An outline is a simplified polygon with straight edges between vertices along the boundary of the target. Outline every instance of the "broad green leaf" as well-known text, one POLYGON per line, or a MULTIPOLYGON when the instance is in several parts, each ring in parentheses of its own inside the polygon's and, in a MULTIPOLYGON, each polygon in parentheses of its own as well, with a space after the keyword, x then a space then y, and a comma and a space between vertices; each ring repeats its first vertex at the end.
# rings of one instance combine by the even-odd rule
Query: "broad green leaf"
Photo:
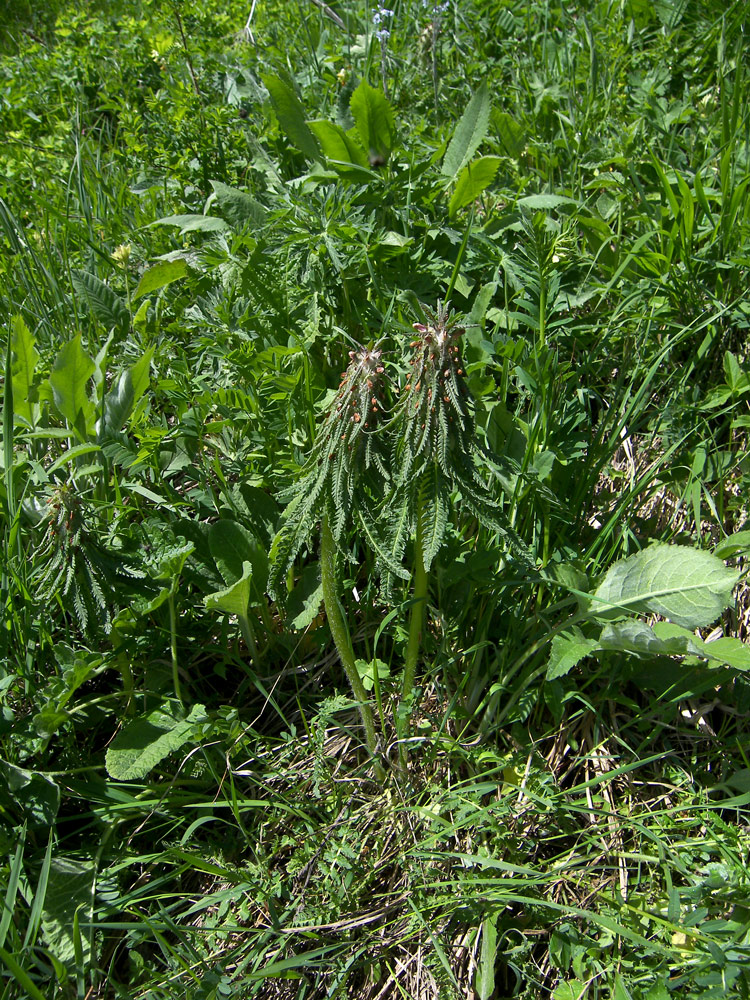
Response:
POLYGON ((243 576, 245 562, 249 562, 252 567, 251 591, 253 604, 261 604, 265 599, 265 592, 268 576, 268 557, 265 546, 246 529, 234 520, 222 519, 211 525, 208 532, 209 549, 225 582, 230 585, 243 576))
POLYGON ((532 195, 519 199, 517 204, 521 207, 532 211, 553 209, 558 208, 564 205, 575 206, 579 204, 575 199, 569 197, 551 194, 540 194, 536 195, 532 195))
POLYGON ((156 220, 149 225, 153 226, 162 225, 179 227, 181 234, 195 231, 208 232, 220 232, 229 229, 228 223, 223 219, 218 217, 199 214, 177 214, 156 220))
POLYGON ((36 397, 33 380, 39 355, 35 347, 35 340, 21 316, 14 316, 10 322, 11 333, 13 408, 16 415, 24 419, 30 424, 34 423, 34 404, 36 397))
POLYGON ((552 993, 552 1000, 586 1000, 588 993, 588 987, 585 983, 578 979, 573 979, 559 984, 552 993))
POLYGON ((130 316, 126 302, 110 288, 107 284, 91 273, 82 271, 71 271, 71 280, 75 291, 83 298, 93 315, 108 329, 116 328, 121 333, 127 332, 130 324, 130 316))
POLYGON ((583 659, 599 647, 596 640, 586 639, 580 629, 574 627, 568 632, 555 636, 552 641, 547 670, 547 681, 564 676, 583 659))
POLYGON ((456 127, 443 160, 441 171, 446 177, 454 178, 470 160, 486 136, 488 127, 491 102, 486 82, 483 82, 472 97, 456 127))
POLYGON ((355 665, 366 691, 373 690, 375 683, 375 674, 376 668, 379 683, 390 676, 390 668, 385 662, 377 658, 369 662, 361 659, 355 660, 355 665))
POLYGON ((131 606, 136 614, 143 616, 150 614, 159 608, 168 600, 172 593, 171 587, 162 587, 156 596, 150 599, 140 596, 134 599, 131 606))
POLYGON ((302 152, 309 160, 319 160, 320 152, 317 141, 306 122, 304 109, 291 84, 277 76, 263 76, 263 81, 269 93, 272 105, 282 130, 296 148, 302 152))
POLYGON ((50 826, 54 823, 60 804, 61 795, 59 786, 47 775, 18 767, 0 759, 0 806, 5 814, 21 813, 31 827, 50 826))
POLYGON ((527 140, 527 136, 523 127, 509 114, 505 112, 492 112, 492 122, 496 132, 508 156, 517 159, 523 153, 527 140))
POLYGON ((240 228, 249 223, 258 226, 263 224, 267 216, 266 208, 246 192, 213 179, 211 182, 217 202, 223 214, 232 226, 240 228))
POLYGON ((666 622, 667 629, 658 635, 656 630, 642 621, 634 619, 606 625, 601 634, 598 645, 598 649, 626 652, 642 657, 695 655, 699 653, 701 640, 689 630, 666 622))
POLYGON ((98 427, 98 439, 100 443, 110 436, 120 431, 130 416, 136 403, 147 389, 149 378, 149 368, 153 351, 151 347, 136 363, 121 373, 105 397, 104 404, 104 416, 98 427))
POLYGON ((501 161, 498 156, 485 156, 469 164, 461 171, 449 203, 449 215, 452 216, 462 208, 471 203, 490 185, 494 178, 501 161))
MULTIPOLYGON (((80 905, 87 917, 92 903, 92 891, 96 869, 93 861, 64 857, 53 857, 51 861, 41 923, 46 945, 52 954, 65 966, 73 965, 76 957, 76 948, 73 931, 74 915, 80 905)), ((84 962, 89 960, 89 936, 83 936, 84 962)))
POLYGON ((309 125, 319 142, 323 153, 338 172, 345 176, 348 173, 366 177, 371 176, 368 158, 361 146, 350 137, 344 130, 334 123, 326 120, 309 121, 309 125), (366 172, 363 176, 363 168, 366 172))
POLYGON ((79 334, 74 339, 62 347, 58 354, 49 378, 55 404, 61 415, 74 427, 81 412, 87 417, 93 409, 87 393, 88 382, 95 370, 95 362, 83 351, 79 334))
POLYGON ((133 295, 132 300, 135 301, 144 296, 156 291, 185 276, 187 272, 187 262, 182 257, 171 261, 162 261, 150 268, 143 274, 133 295))
POLYGON ((208 610, 214 610, 226 614, 242 617, 247 615, 252 593, 252 576, 253 572, 251 563, 246 561, 242 567, 242 574, 234 583, 223 589, 206 596, 203 601, 208 610))
POLYGON ((369 155, 370 165, 377 158, 387 161, 393 145, 394 129, 394 118, 391 104, 382 92, 373 88, 363 79, 351 96, 350 107, 362 145, 369 155))
POLYGON ((692 629, 711 624, 732 602, 732 592, 739 575, 735 570, 729 569, 714 554, 678 545, 655 544, 643 551, 614 564, 592 596, 589 611, 590 617, 610 619, 629 614, 658 614, 677 624, 692 629))
POLYGON ((477 969, 475 988, 479 1000, 490 1000, 495 991, 495 965, 497 954, 497 935, 496 918, 488 917, 482 921, 481 930, 481 944, 480 957, 477 969))
POLYGON ((195 735, 197 725, 206 719, 205 706, 194 705, 186 719, 180 720, 164 709, 158 709, 127 724, 113 739, 106 753, 105 763, 108 774, 116 781, 141 781, 168 755, 178 750, 195 735))

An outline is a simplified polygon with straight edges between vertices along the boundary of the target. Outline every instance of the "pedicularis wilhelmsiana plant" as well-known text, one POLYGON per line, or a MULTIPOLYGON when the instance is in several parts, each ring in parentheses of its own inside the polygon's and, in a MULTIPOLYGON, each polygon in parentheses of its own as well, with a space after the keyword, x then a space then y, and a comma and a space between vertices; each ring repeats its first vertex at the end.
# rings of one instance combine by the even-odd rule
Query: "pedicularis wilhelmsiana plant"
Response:
POLYGON ((440 304, 436 311, 424 308, 428 323, 415 323, 409 368, 396 405, 389 407, 383 352, 376 347, 349 352, 350 363, 322 423, 299 482, 287 492, 289 503, 272 551, 271 593, 278 600, 285 594, 285 580, 302 545, 320 520, 322 591, 332 635, 359 706, 370 750, 375 752, 376 741, 372 714, 356 665, 348 630, 339 605, 336 557, 348 528, 356 525, 373 550, 386 597, 393 594, 394 577, 410 579, 401 564, 408 544, 414 539, 414 559, 412 608, 401 693, 402 703, 408 703, 414 684, 423 630, 431 567, 447 533, 454 501, 458 502, 483 525, 505 537, 515 556, 526 557, 525 548, 503 517, 477 466, 477 458, 487 457, 477 439, 470 395, 462 366, 460 344, 464 331, 446 307, 440 304))

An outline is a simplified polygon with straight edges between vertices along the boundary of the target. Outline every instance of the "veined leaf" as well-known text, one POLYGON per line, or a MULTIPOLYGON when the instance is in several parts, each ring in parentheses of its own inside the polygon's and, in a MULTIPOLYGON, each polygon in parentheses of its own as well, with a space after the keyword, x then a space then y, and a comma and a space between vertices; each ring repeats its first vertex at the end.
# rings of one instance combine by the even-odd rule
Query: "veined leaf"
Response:
POLYGON ((82 271, 72 271, 71 280, 76 293, 84 299, 93 315, 108 329, 116 328, 122 333, 126 333, 130 323, 130 315, 125 301, 110 288, 107 284, 91 273, 82 271))
POLYGON ((268 558, 265 545, 261 544, 250 532, 237 522, 227 519, 222 519, 211 525, 208 531, 209 549, 225 582, 230 585, 245 575, 245 564, 249 563, 252 568, 250 591, 253 603, 258 604, 265 600, 265 590, 268 580, 268 558))
POLYGON ((458 211, 475 200, 489 185, 493 180, 501 161, 498 156, 485 156, 469 164, 461 171, 454 191, 449 203, 449 213, 452 217, 458 211))
POLYGON ((12 371, 13 407, 15 414, 26 420, 30 424, 34 424, 34 414, 33 405, 36 395, 33 386, 33 379, 39 358, 35 345, 35 340, 21 316, 14 316, 10 323, 11 331, 12 371))
POLYGON ((240 617, 246 617, 251 600, 252 588, 252 579, 253 571, 251 563, 246 561, 242 566, 242 575, 232 584, 226 588, 208 595, 204 599, 204 603, 207 609, 218 611, 223 613, 240 617))
POLYGON ((368 172, 365 176, 370 175, 368 158, 361 146, 356 142, 340 127, 334 123, 326 120, 317 120, 309 122, 310 127, 320 144, 323 153, 338 172, 345 176, 350 172, 362 177, 362 168, 368 172), (347 164, 351 166, 347 171, 347 164))
POLYGON ((246 192, 230 186, 216 180, 211 181, 216 200, 223 214, 231 225, 240 228, 246 224, 262 225, 266 219, 267 213, 265 207, 246 192))
POLYGON ((223 219, 218 217, 199 214, 178 214, 157 219, 149 225, 153 226, 162 225, 179 227, 181 234, 194 231, 211 232, 220 232, 229 229, 228 223, 223 219))
POLYGON ((158 709, 128 724, 115 736, 106 753, 105 764, 110 777, 117 781, 140 781, 169 754, 178 750, 193 737, 197 727, 206 717, 205 707, 200 704, 193 706, 186 719, 178 720, 166 710, 158 709))
POLYGON ((114 384, 105 397, 104 404, 104 418, 99 423, 97 430, 100 443, 121 429, 128 419, 136 403, 141 397, 148 386, 150 361, 153 354, 152 347, 132 366, 120 373, 114 384))
POLYGON ((598 641, 594 639, 586 639, 580 629, 573 627, 569 632, 563 633, 554 637, 551 644, 551 650, 546 675, 548 681, 564 676, 583 659, 599 647, 598 641))
POLYGON ((527 141, 527 136, 523 127, 509 114, 505 112, 492 113, 492 122, 499 138, 508 156, 518 158, 522 153, 527 141))
POLYGON ((187 263, 183 257, 175 260, 161 262, 148 269, 142 276, 133 296, 133 301, 160 289, 185 276, 187 272, 187 263))
POLYGON ((269 93, 272 104, 281 128, 296 148, 300 150, 309 160, 319 160, 320 152, 317 141, 306 121, 303 107, 291 85, 277 76, 264 76, 263 81, 269 93))
POLYGON ((589 609, 591 617, 610 620, 628 614, 659 614, 673 622, 691 629, 711 624, 732 602, 732 591, 738 579, 738 573, 726 567, 722 561, 712 554, 683 546, 656 544, 637 554, 619 561, 612 566, 593 595, 589 609))
POLYGON ((74 427, 81 412, 88 416, 93 407, 87 393, 88 382, 95 370, 95 363, 82 349, 80 333, 59 351, 49 378, 49 383, 52 390, 54 402, 61 415, 74 427))
POLYGON ((394 126, 393 109, 383 93, 372 88, 364 79, 351 96, 350 107, 363 147, 369 153, 370 163, 377 157, 387 160, 393 146, 394 126))
POLYGON ((487 133, 490 113, 490 98, 486 82, 483 82, 472 97, 456 127, 445 155, 441 169, 442 174, 450 178, 454 178, 468 162, 477 150, 487 133))

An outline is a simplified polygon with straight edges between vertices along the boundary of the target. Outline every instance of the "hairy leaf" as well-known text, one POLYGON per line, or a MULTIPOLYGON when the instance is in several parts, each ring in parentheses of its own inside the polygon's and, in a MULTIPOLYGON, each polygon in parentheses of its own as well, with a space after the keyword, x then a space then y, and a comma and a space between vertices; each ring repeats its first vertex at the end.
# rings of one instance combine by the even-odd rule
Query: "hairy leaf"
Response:
POLYGON ((206 719, 204 705, 194 705, 186 719, 179 720, 163 707, 129 723, 115 736, 106 753, 105 764, 110 777, 117 781, 141 781, 169 754, 178 750, 194 736, 198 724, 206 719))

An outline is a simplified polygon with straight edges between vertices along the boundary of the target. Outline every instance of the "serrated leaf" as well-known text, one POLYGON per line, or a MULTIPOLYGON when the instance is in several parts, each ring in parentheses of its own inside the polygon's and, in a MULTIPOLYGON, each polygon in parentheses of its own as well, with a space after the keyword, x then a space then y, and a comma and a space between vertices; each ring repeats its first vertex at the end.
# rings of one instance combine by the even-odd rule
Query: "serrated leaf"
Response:
POLYGON ((149 225, 153 226, 162 225, 179 227, 181 234, 194 231, 211 232, 221 232, 229 229, 229 224, 223 219, 218 217, 199 214, 178 214, 157 219, 149 225))
POLYGON ((383 93, 373 88, 363 79, 351 96, 350 107, 362 145, 369 154, 370 163, 375 156, 387 160, 392 149, 394 132, 394 119, 392 106, 383 93))
POLYGON ((317 120, 309 122, 310 128, 318 140, 323 153, 337 171, 345 175, 349 172, 363 177, 362 170, 366 171, 365 177, 371 176, 368 158, 361 146, 350 137, 344 130, 334 123, 327 120, 317 120))
POLYGON ((558 208, 564 205, 576 206, 580 203, 574 199, 569 197, 550 194, 540 194, 536 195, 532 195, 519 199, 518 206, 534 211, 539 210, 546 210, 558 208))
MULTIPOLYGON (((92 901, 92 891, 96 868, 94 861, 63 857, 53 857, 50 866, 41 923, 46 946, 58 961, 67 966, 74 964, 76 957, 76 947, 73 930, 75 911, 81 906, 87 914, 92 901)), ((89 937, 83 936, 83 961, 89 960, 89 937)))
POLYGON ((320 152, 316 138, 306 123, 304 109, 291 85, 277 76, 264 76, 263 81, 269 93, 272 105, 278 119, 280 127, 295 147, 299 150, 310 160, 319 160, 320 152))
POLYGON ((575 627, 568 632, 555 636, 552 641, 546 676, 550 681, 568 674, 579 662, 598 648, 599 643, 595 640, 585 638, 581 630, 575 627))
POLYGON ((451 217, 462 208, 471 203, 490 185, 502 160, 496 156, 484 156, 464 167, 459 176, 448 206, 449 214, 451 217))
POLYGON ((240 228, 249 223, 258 226, 264 224, 267 214, 265 207, 245 191, 227 185, 217 180, 211 180, 211 184, 217 201, 223 214, 232 226, 240 228))
POLYGON ((509 114, 505 112, 492 113, 492 123, 503 146, 507 155, 513 158, 519 158, 526 144, 527 138, 524 128, 509 114))
POLYGON ((589 609, 590 617, 612 619, 628 614, 658 614, 677 624, 691 629, 709 625, 732 603, 732 592, 740 574, 730 569, 713 554, 683 546, 656 544, 637 554, 619 561, 612 566, 593 595, 589 609))
POLYGON ((247 615, 253 589, 252 584, 253 569, 250 562, 244 562, 242 568, 242 574, 234 583, 223 589, 204 597, 204 604, 208 610, 214 610, 226 614, 242 617, 247 615))
POLYGON ((421 529, 421 548, 425 571, 429 572, 430 567, 442 544, 446 531, 450 506, 447 486, 438 464, 433 461, 421 479, 419 497, 421 529))
POLYGON ((305 566, 298 581, 287 598, 287 620, 292 627, 299 630, 307 629, 318 615, 323 598, 320 570, 318 562, 305 566))
POLYGON ((141 781, 169 754, 178 750, 193 737, 198 724, 206 718, 205 706, 198 704, 193 707, 186 719, 178 720, 165 709, 158 709, 128 724, 115 736, 106 753, 105 763, 108 774, 116 781, 141 781))
POLYGON ((455 129, 444 158, 441 171, 446 177, 453 178, 466 165, 477 150, 487 134, 491 104, 487 83, 483 82, 472 97, 455 129))
POLYGON ((37 364, 40 357, 35 347, 35 339, 21 316, 13 316, 10 322, 12 360, 11 364, 13 396, 13 407, 15 414, 26 420, 29 424, 33 424, 33 405, 36 395, 33 385, 33 380, 37 364))
POLYGON ((159 262, 143 273, 131 300, 135 301, 144 296, 152 293, 184 277, 187 273, 187 263, 184 257, 170 261, 159 262))
POLYGON ((82 412, 86 417, 93 408, 87 393, 88 382, 95 370, 95 363, 82 349, 80 334, 60 349, 49 377, 49 383, 52 390, 54 402, 61 415, 73 426, 82 412))
POLYGON ((127 332, 130 324, 130 315, 125 301, 110 288, 107 284, 91 273, 80 271, 71 271, 71 283, 80 297, 84 299, 93 315, 108 329, 116 328, 122 333, 127 332))

